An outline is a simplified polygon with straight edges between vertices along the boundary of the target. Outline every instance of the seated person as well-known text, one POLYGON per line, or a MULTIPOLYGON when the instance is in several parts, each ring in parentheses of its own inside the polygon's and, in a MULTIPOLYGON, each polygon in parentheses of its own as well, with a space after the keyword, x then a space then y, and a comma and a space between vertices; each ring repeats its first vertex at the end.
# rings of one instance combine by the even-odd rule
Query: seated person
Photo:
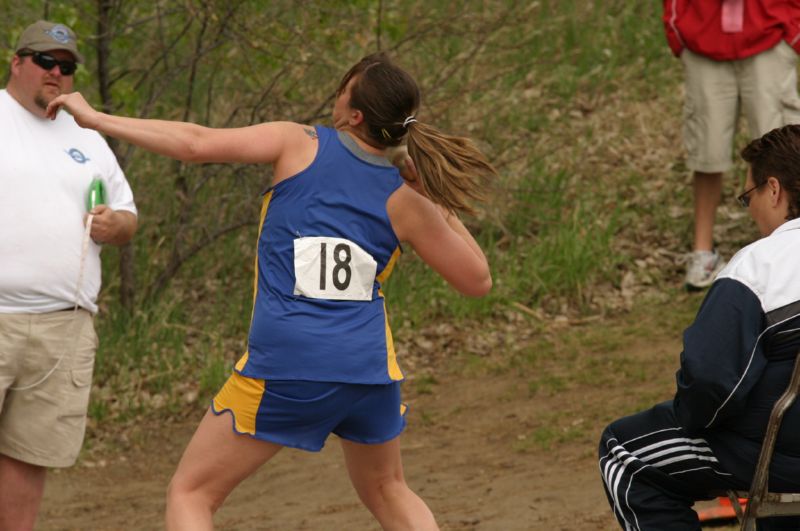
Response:
MULTIPOLYGON (((774 130, 751 142, 741 153, 749 166, 745 190, 738 198, 754 220, 763 237, 740 250, 715 279, 700 308, 693 324, 685 331, 675 398, 651 409, 613 422, 603 432, 600 443, 600 469, 608 500, 621 527, 626 530, 681 531, 702 529, 692 506, 696 500, 710 499, 725 489, 749 490, 772 406, 787 387, 800 344, 800 125, 789 125, 774 130)), ((771 491, 800 491, 800 404, 796 404, 785 413, 772 461, 769 485, 771 491)), ((785 517, 760 520, 759 529, 800 529, 800 519, 785 517)))

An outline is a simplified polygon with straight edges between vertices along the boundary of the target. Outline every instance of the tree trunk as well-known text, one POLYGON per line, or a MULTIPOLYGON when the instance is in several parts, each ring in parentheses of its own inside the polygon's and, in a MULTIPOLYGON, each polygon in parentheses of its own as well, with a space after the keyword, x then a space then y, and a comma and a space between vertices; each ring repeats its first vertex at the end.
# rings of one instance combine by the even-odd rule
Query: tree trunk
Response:
MULTIPOLYGON (((114 3, 110 0, 97 0, 98 21, 97 34, 97 69, 100 99, 103 111, 110 114, 114 111, 112 103, 110 75, 109 70, 111 31, 111 16, 114 3)), ((129 313, 133 311, 136 293, 135 276, 134 248, 131 242, 119 248, 119 264, 120 286, 119 294, 121 306, 129 313)), ((112 151, 119 161, 123 164, 118 141, 114 138, 108 137, 107 141, 112 151)))

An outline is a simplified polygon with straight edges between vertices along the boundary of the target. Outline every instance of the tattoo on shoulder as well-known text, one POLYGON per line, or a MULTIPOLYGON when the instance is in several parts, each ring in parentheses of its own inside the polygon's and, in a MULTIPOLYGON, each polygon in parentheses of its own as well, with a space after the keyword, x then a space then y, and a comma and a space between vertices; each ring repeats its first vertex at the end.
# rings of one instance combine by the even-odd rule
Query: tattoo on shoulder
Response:
POLYGON ((316 130, 308 128, 304 128, 304 132, 311 138, 316 140, 318 137, 316 130))

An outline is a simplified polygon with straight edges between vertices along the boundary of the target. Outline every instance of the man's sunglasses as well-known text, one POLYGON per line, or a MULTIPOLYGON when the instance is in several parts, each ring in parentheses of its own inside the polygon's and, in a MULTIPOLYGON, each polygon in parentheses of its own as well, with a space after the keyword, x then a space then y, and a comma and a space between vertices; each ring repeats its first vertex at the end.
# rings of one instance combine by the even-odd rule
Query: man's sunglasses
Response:
POLYGON ((65 76, 71 76, 77 70, 77 64, 75 61, 63 60, 59 60, 48 54, 41 52, 21 52, 17 54, 20 57, 30 56, 32 58, 32 62, 47 71, 51 70, 57 65, 59 68, 61 74, 65 76))

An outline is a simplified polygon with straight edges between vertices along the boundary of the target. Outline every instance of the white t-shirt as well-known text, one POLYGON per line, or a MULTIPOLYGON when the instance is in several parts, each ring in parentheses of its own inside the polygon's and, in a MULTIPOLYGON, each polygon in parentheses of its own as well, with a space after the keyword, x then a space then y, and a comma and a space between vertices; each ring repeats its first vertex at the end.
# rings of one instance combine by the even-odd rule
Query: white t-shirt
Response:
MULTIPOLYGON (((131 189, 112 152, 102 137, 95 131, 79 127, 68 113, 61 111, 54 121, 36 116, 25 109, 5 90, 0 90, 0 313, 41 313, 68 308, 75 304, 75 293, 79 272, 87 196, 92 179, 96 176, 103 180, 106 204, 113 209, 137 213, 131 189)), ((100 246, 90 241, 78 303, 91 312, 97 312, 96 298, 101 285, 100 246)))

